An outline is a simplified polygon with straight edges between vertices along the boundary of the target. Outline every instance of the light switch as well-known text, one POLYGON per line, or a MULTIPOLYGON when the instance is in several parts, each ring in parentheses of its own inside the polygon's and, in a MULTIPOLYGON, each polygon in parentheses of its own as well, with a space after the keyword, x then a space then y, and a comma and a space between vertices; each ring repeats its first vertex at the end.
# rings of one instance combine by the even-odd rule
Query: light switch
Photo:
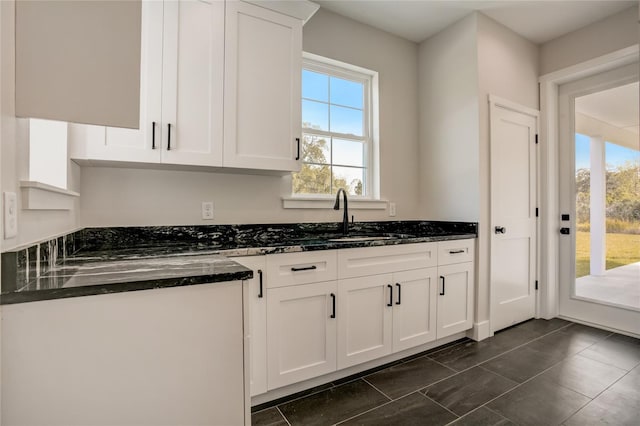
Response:
POLYGON ((12 192, 3 192, 3 212, 4 234, 4 238, 7 239, 17 236, 17 198, 16 193, 12 192))
POLYGON ((394 217, 396 216, 396 203, 392 202, 390 202, 389 205, 389 216, 394 217))

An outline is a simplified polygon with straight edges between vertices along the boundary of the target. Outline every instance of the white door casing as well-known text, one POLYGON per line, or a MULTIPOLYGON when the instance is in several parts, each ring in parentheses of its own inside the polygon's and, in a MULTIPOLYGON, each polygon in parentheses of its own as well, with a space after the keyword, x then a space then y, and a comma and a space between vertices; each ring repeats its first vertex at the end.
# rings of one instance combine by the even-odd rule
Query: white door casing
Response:
POLYGON ((493 332, 534 317, 536 313, 536 292, 535 283, 537 275, 537 222, 536 218, 537 198, 537 154, 536 141, 538 112, 491 96, 490 101, 490 166, 491 220, 490 224, 491 240, 490 266, 491 328, 493 332))

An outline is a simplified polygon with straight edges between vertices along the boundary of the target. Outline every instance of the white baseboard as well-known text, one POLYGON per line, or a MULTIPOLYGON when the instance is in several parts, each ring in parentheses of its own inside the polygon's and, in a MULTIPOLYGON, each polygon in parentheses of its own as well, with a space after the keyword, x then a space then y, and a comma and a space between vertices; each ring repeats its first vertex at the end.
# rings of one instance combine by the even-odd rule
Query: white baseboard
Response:
POLYGON ((472 329, 467 331, 467 337, 476 341, 480 341, 492 336, 493 334, 490 327, 490 322, 487 320, 478 323, 474 323, 472 329))

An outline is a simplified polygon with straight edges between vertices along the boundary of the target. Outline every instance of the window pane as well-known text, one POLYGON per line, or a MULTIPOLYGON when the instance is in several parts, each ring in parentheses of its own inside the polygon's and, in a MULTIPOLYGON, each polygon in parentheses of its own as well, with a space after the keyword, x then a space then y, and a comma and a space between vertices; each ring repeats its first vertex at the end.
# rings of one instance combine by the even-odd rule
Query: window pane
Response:
POLYGON ((331 159, 331 148, 328 141, 325 137, 306 134, 304 134, 301 149, 302 161, 306 163, 318 163, 329 164, 331 159))
POLYGON ((303 194, 329 194, 331 190, 331 175, 330 166, 326 165, 322 166, 318 165, 303 164, 300 172, 294 173, 292 174, 293 180, 293 189, 294 193, 303 194))
POLYGON ((328 104, 313 101, 303 100, 302 103, 302 127, 307 128, 327 131, 329 128, 328 104))
POLYGON ((364 182, 364 168, 343 167, 335 166, 332 168, 333 172, 333 182, 332 193, 336 193, 339 188, 344 188, 349 195, 362 195, 365 193, 364 182))
POLYGON ((336 104, 362 109, 363 107, 363 84, 335 77, 331 77, 330 85, 331 101, 332 104, 336 104))
POLYGON ((330 131, 333 132, 358 136, 363 136, 363 114, 361 110, 357 110, 331 105, 331 122, 330 131))
POLYGON ((364 166, 364 146, 362 142, 334 138, 332 146, 333 154, 333 164, 340 165, 344 165, 362 167, 364 166))
POLYGON ((328 102, 329 82, 329 77, 326 75, 307 70, 302 70, 302 97, 305 98, 321 101, 328 102))

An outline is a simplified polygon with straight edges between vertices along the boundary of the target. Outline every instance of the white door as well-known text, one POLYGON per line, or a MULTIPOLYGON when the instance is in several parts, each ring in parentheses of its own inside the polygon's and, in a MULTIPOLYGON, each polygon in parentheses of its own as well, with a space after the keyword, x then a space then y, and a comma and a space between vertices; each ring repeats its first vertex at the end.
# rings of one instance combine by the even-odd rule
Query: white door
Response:
POLYGON ((267 289, 267 327, 268 389, 270 390, 325 374, 336 370, 336 313, 335 307, 337 288, 335 281, 267 289))
POLYGON ((466 262, 451 265, 441 266, 437 268, 438 272, 439 286, 437 300, 437 328, 436 337, 440 338, 448 336, 471 328, 473 319, 474 285, 474 279, 473 262, 466 262))
POLYGON ((338 369, 344 368, 355 365, 390 354, 392 349, 392 332, 393 294, 392 278, 391 274, 386 274, 348 279, 339 281, 338 288, 337 348, 338 352, 338 369))
POLYGON ((437 267, 399 272, 393 274, 394 295, 393 328, 393 352, 397 352, 435 340, 436 336, 437 290, 437 267))
POLYGON ((490 263, 491 327, 493 332, 534 317, 536 302, 536 258, 537 242, 536 237, 537 163, 536 146, 537 112, 526 110, 520 111, 510 105, 505 105, 491 101, 490 111, 490 143, 491 241, 490 263))
POLYGON ((227 2, 226 21, 225 82, 225 105, 224 166, 229 167, 291 171, 299 170, 297 138, 301 137, 301 73, 302 51, 302 21, 258 6, 239 1, 227 2))
POLYGON ((207 2, 201 1, 166 1, 164 7, 162 118, 162 163, 214 166, 222 166, 224 42, 224 2, 218 1, 207 2))
POLYGON ((130 129, 110 127, 103 128, 107 134, 98 139, 91 138, 92 133, 87 133, 86 147, 86 156, 90 159, 96 159, 116 161, 126 161, 146 163, 159 163, 161 150, 161 102, 162 80, 162 45, 163 23, 163 2, 144 1, 142 4, 141 39, 140 110, 139 129, 130 129))
MULTIPOLYGON (((559 142, 560 214, 567 216, 560 222, 566 233, 560 235, 559 282, 559 314, 564 317, 633 334, 640 335, 640 253, 637 249, 637 238, 623 229, 607 229, 607 219, 621 222, 618 226, 624 225, 625 219, 617 218, 615 204, 621 199, 611 191, 616 183, 615 175, 623 168, 640 162, 640 144, 637 131, 638 115, 638 62, 560 85, 558 91, 559 125, 559 142), (585 189, 581 183, 581 174, 587 172, 589 187, 585 189), (587 205, 577 196, 589 193, 587 205), (628 127, 622 127, 620 123, 626 120, 628 127), (622 156, 625 151, 630 157, 622 156)), ((640 197, 636 189, 636 200, 640 197)), ((637 170, 632 173, 637 177, 637 170)))
POLYGON ((266 280, 266 256, 244 256, 231 259, 253 270, 253 277, 248 283, 248 293, 245 298, 246 303, 245 310, 248 310, 249 330, 244 334, 248 336, 250 362, 248 367, 250 394, 252 396, 267 392, 267 329, 266 280))

